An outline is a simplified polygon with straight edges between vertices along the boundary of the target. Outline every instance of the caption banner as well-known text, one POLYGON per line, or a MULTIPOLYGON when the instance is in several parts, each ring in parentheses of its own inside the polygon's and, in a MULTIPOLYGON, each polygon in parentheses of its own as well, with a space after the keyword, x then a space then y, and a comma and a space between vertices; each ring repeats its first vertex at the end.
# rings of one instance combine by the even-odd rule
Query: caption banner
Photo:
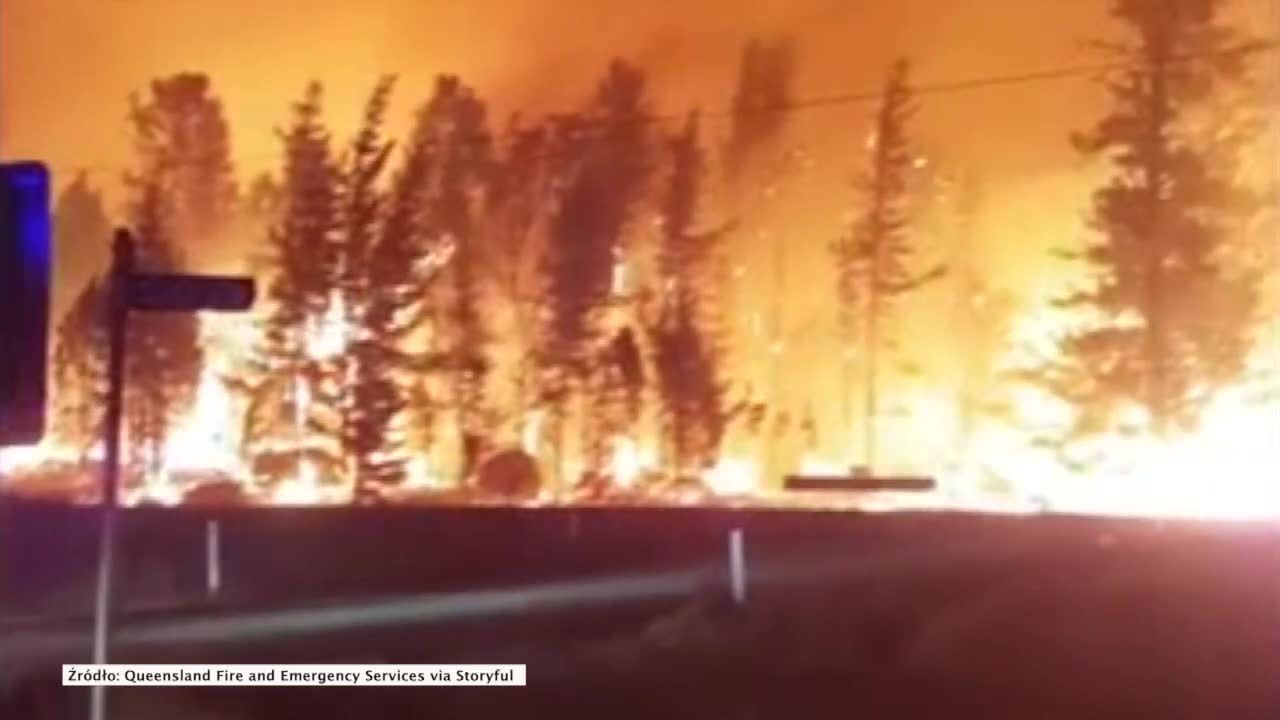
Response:
POLYGON ((434 665, 270 665, 118 664, 96 665, 62 665, 63 686, 407 686, 524 686, 526 682, 526 666, 522 664, 487 665, 481 664, 434 665))

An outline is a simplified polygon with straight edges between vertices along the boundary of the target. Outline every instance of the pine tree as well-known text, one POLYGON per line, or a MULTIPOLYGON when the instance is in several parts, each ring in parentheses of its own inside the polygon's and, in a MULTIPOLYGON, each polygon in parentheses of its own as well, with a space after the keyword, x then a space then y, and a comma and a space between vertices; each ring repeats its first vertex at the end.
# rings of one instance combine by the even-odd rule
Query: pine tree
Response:
POLYGON ((490 424, 486 384, 490 363, 487 348, 492 338, 482 311, 483 241, 479 211, 494 165, 485 107, 472 90, 452 75, 438 78, 435 93, 424 110, 439 158, 430 209, 431 230, 450 246, 450 259, 443 271, 445 282, 437 284, 444 307, 438 315, 438 332, 449 358, 450 389, 462 448, 461 476, 468 477, 479 459, 479 446, 490 424))
POLYGON ((230 133, 219 99, 213 94, 209 77, 196 73, 180 73, 152 81, 148 97, 131 97, 131 121, 143 177, 161 177, 172 208, 173 233, 185 247, 193 251, 201 250, 202 240, 223 227, 232 217, 237 193, 231 159, 230 133))
MULTIPOLYGON (((434 439, 433 426, 438 412, 446 405, 434 394, 430 381, 443 364, 436 349, 419 352, 420 333, 430 318, 432 296, 452 251, 435 229, 432 217, 433 194, 441 162, 441 152, 430 102, 420 109, 401 157, 400 165, 391 182, 378 239, 371 252, 369 271, 378 289, 370 296, 364 324, 370 333, 364 348, 363 371, 386 381, 370 387, 378 401, 371 416, 372 426, 382 428, 390 448, 399 456, 412 444, 428 448, 434 439)), ((391 484, 404 474, 399 459, 378 469, 378 483, 391 484)))
POLYGON ((346 475, 353 491, 353 502, 364 503, 378 500, 380 488, 403 478, 404 460, 390 434, 390 423, 400 408, 395 377, 378 373, 383 330, 390 319, 386 313, 372 314, 372 299, 380 290, 381 279, 374 276, 372 264, 386 198, 379 185, 394 144, 385 138, 383 126, 395 79, 387 77, 376 86, 365 107, 363 121, 346 154, 342 178, 341 225, 334 244, 337 297, 341 304, 347 338, 345 353, 334 359, 322 393, 333 411, 330 418, 346 467, 346 475))
MULTIPOLYGON (((272 192, 274 208, 261 208, 275 216, 266 234, 263 311, 260 342, 253 359, 238 377, 228 379, 232 387, 248 400, 245 421, 246 455, 254 459, 256 476, 297 475, 304 451, 319 458, 317 440, 324 440, 307 399, 323 382, 326 369, 323 354, 313 346, 336 285, 337 262, 334 247, 338 221, 338 172, 322 118, 322 88, 313 82, 294 106, 291 126, 280 135, 285 154, 280 187, 272 192)), ((250 197, 268 197, 262 188, 250 197)), ((332 468, 336 460, 331 455, 324 464, 332 468)))
MULTIPOLYGON (((129 464, 135 474, 146 478, 155 477, 163 469, 165 440, 176 421, 191 409, 203 362, 199 318, 193 313, 148 313, 134 313, 129 324, 125 370, 125 425, 129 451, 129 464)), ((163 184, 158 180, 152 180, 134 188, 137 195, 130 212, 136 243, 136 261, 138 270, 155 273, 183 272, 182 257, 171 234, 171 211, 163 184)))
POLYGON ((538 323, 538 271, 545 248, 545 230, 551 211, 552 187, 548 170, 548 132, 542 125, 524 126, 517 117, 512 119, 505 134, 510 139, 504 152, 496 160, 498 167, 491 177, 486 198, 487 239, 484 265, 493 286, 509 309, 509 319, 501 333, 514 348, 516 366, 512 370, 513 417, 523 421, 530 406, 537 364, 534 355, 538 323))
POLYGON ((655 293, 656 307, 647 323, 661 405, 666 465, 679 475, 695 471, 713 459, 723 432, 725 413, 716 330, 709 306, 714 280, 714 246, 721 232, 698 233, 695 228, 706 163, 699 144, 697 116, 690 116, 684 129, 669 141, 670 168, 661 203, 662 231, 657 261, 659 286, 655 293))
POLYGON ((625 252, 625 233, 644 192, 650 172, 650 114, 645 99, 645 80, 641 70, 620 61, 613 61, 584 113, 558 118, 553 123, 551 152, 553 180, 559 189, 550 223, 548 247, 544 263, 549 321, 539 353, 544 363, 543 396, 551 411, 551 430, 560 456, 562 432, 570 401, 576 394, 588 411, 583 430, 587 468, 602 468, 608 438, 591 413, 601 400, 591 389, 598 384, 596 359, 607 334, 604 315, 610 300, 615 260, 625 252))
POLYGON ((737 85, 732 101, 733 115, 729 141, 725 149, 725 169, 731 181, 743 180, 767 158, 770 144, 778 138, 784 125, 792 92, 791 87, 794 68, 794 44, 786 37, 770 41, 752 39, 744 45, 739 63, 737 85))
MULTIPOLYGON (((864 462, 872 468, 876 461, 877 432, 876 425, 880 411, 879 388, 882 371, 881 353, 890 343, 889 323, 894 306, 903 296, 942 276, 941 267, 918 274, 913 268, 917 248, 910 229, 908 181, 913 161, 906 126, 916 109, 908 82, 909 66, 905 60, 892 65, 875 122, 870 148, 870 166, 860 186, 866 207, 852 231, 833 245, 837 271, 837 295, 840 326, 847 348, 856 341, 863 357, 863 395, 864 462)), ((849 393, 852 382, 846 377, 841 393, 849 393)))
POLYGON ((55 275, 53 305, 54 318, 68 310, 75 298, 68 293, 80 292, 93 278, 104 272, 108 265, 111 224, 108 218, 102 193, 91 185, 85 173, 79 173, 59 194, 54 211, 55 275))
POLYGON ((54 391, 53 396, 53 435, 60 444, 74 451, 82 463, 87 459, 87 452, 102 435, 103 412, 106 400, 107 330, 107 312, 108 294, 107 283, 100 277, 93 277, 84 285, 56 328, 52 363, 54 391))
POLYGON ((107 270, 110 227, 101 193, 90 185, 85 174, 79 174, 59 195, 55 210, 56 279, 53 299, 54 317, 58 317, 53 344, 52 366, 53 433, 61 443, 75 450, 84 460, 84 454, 101 436, 102 405, 105 399, 106 291, 102 278, 107 270))
POLYGON ((1050 387, 1080 411, 1073 434, 1080 437, 1108 429, 1124 408, 1141 408, 1153 436, 1163 436, 1193 427, 1213 389, 1240 377, 1250 349, 1258 299, 1257 273, 1234 269, 1227 259, 1226 245, 1238 218, 1257 202, 1236 179, 1234 151, 1224 146, 1212 154, 1196 147, 1189 133, 1188 116, 1221 89, 1240 82, 1246 70, 1243 54, 1228 51, 1240 46, 1238 36, 1220 23, 1221 0, 1114 0, 1109 14, 1130 31, 1126 41, 1104 46, 1104 51, 1125 66, 1106 79, 1113 106, 1091 131, 1073 137, 1073 144, 1086 156, 1107 160, 1115 174, 1094 196, 1090 225, 1093 235, 1083 252, 1074 255, 1095 273, 1094 286, 1062 300, 1062 305, 1083 315, 1089 324, 1061 341, 1061 361, 1047 372, 1050 387))

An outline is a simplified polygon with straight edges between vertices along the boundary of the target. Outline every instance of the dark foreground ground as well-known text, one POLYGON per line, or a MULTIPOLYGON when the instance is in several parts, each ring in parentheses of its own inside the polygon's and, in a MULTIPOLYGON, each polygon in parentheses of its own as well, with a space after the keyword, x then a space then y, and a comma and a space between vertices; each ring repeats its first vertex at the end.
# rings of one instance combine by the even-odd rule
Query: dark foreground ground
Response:
MULTIPOLYGON (((112 689, 112 718, 599 718, 1204 718, 1280 718, 1280 530, 1274 527, 946 515, 870 516, 712 511, 435 511, 409 512, 223 515, 225 588, 217 604, 192 607, 201 576, 200 518, 181 513, 130 516, 132 541, 165 537, 125 574, 124 599, 141 607, 166 593, 183 598, 188 608, 174 613, 134 611, 122 628, 116 661, 225 662, 524 662, 529 672, 527 688, 314 688, 112 689), (734 608, 724 588, 724 534, 729 527, 745 527, 751 584, 746 608, 734 608), (305 623, 282 622, 298 604, 329 609, 305 623)), ((5 558, 22 558, 7 566, 8 631, 0 625, 0 669, 11 677, 0 718, 84 717, 84 694, 64 691, 28 650, 53 637, 67 642, 48 651, 83 661, 83 625, 36 611, 29 588, 71 604, 84 593, 71 544, 46 553, 64 566, 36 572, 25 559, 41 536, 73 537, 89 518, 65 511, 9 507, 5 558)))

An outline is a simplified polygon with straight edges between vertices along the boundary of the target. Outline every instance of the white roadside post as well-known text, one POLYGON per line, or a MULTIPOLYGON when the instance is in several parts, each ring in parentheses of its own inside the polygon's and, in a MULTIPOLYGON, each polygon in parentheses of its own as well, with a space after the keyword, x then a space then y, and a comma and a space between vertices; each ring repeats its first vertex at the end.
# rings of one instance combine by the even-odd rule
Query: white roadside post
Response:
POLYGON ((220 535, 220 523, 216 520, 210 519, 206 521, 206 590, 208 598, 213 598, 220 592, 221 584, 221 558, 220 535))
POLYGON ((728 537, 728 558, 729 562, 731 594, 735 605, 739 607, 745 607, 747 598, 747 570, 745 561, 744 534, 742 528, 735 528, 730 530, 728 537))

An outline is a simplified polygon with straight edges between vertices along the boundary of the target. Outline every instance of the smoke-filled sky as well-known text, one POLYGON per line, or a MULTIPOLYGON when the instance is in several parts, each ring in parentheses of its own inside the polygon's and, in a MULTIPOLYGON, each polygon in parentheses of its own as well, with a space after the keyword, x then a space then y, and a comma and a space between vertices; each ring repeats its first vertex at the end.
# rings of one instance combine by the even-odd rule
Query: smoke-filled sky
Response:
MULTIPOLYGON (((705 112, 707 143, 718 144, 729 130, 717 113, 730 103, 741 47, 752 36, 790 36, 797 41, 797 99, 876 91, 895 58, 911 58, 915 83, 928 86, 1098 64, 1088 42, 1117 32, 1107 20, 1105 0, 453 0, 0 0, 0 158, 43 158, 63 183, 81 168, 118 203, 117 181, 131 157, 125 120, 128 96, 156 77, 192 70, 209 74, 231 124, 234 158, 242 181, 278 165, 278 129, 309 80, 325 84, 327 117, 338 139, 348 138, 375 81, 386 72, 399 75, 392 130, 401 131, 440 73, 457 73, 489 103, 497 122, 516 110, 535 116, 580 105, 612 56, 626 58, 647 68, 656 112, 676 117, 696 105, 705 112)), ((1086 76, 923 95, 912 130, 920 152, 940 167, 980 176, 987 201, 979 221, 984 262, 994 283, 1031 301, 1054 278, 1047 250, 1081 239, 1093 176, 1068 146, 1068 133, 1090 127, 1105 110, 1105 94, 1086 76)), ((811 315, 830 310, 830 293, 813 292, 811 268, 819 266, 853 199, 850 181, 863 167, 872 102, 811 108, 791 115, 786 137, 814 162, 792 188, 783 234, 793 292, 787 312, 791 328, 803 327, 811 315)), ((1238 24, 1261 36, 1279 36, 1280 0, 1238 0, 1238 24)), ((1274 88, 1280 63, 1274 52, 1262 62, 1274 88)), ((828 378, 798 393, 811 397, 828 378)))
MULTIPOLYGON (((96 184, 112 189, 130 156, 125 120, 128 96, 155 77, 182 71, 206 71, 212 78, 232 126, 234 155, 242 179, 275 166, 278 142, 274 132, 288 117, 288 107, 312 78, 326 85, 328 118, 340 139, 349 135, 364 98, 380 74, 399 74, 394 120, 402 129, 439 72, 457 72, 487 99, 498 118, 518 109, 534 115, 578 105, 613 55, 639 62, 650 70, 654 101, 659 113, 680 114, 695 103, 711 114, 729 104, 741 45, 752 35, 791 35, 799 41, 795 96, 805 98, 878 89, 888 64, 899 55, 913 59, 916 82, 926 85, 1094 64, 1087 42, 1116 30, 1106 19, 1107 0, 721 0, 518 1, 510 0, 220 0, 213 2, 158 0, 3 0, 0 4, 0 158, 44 158, 63 182, 85 166, 96 184)), ((1087 77, 926 95, 914 128, 920 149, 949 169, 977 172, 993 199, 984 239, 1000 248, 995 269, 1017 285, 1020 268, 1051 246, 1077 239, 1090 187, 1067 143, 1068 132, 1088 127, 1103 110, 1103 94, 1087 77)), ((872 104, 866 103, 810 109, 793 115, 788 136, 814 159, 807 226, 825 236, 838 231, 837 209, 849 200, 848 182, 859 170, 872 104)), ((1279 0, 1240 0, 1236 7, 1262 35, 1280 17, 1279 0)), ((706 123, 710 142, 725 137, 728 125, 723 120, 706 123)))
MULTIPOLYGON (((659 111, 679 113, 694 102, 711 111, 728 103, 739 49, 751 35, 792 35, 800 41, 796 95, 809 97, 876 89, 890 60, 906 55, 916 63, 916 81, 927 84, 1096 63, 1084 43, 1108 31, 1104 0, 873 0, 618 1, 406 0, 220 0, 216 2, 157 0, 5 0, 0 3, 0 156, 45 158, 64 179, 76 167, 89 166, 103 183, 112 183, 130 157, 124 122, 127 96, 158 76, 187 70, 208 72, 224 100, 242 176, 271 167, 277 143, 272 130, 286 119, 289 103, 312 78, 327 87, 330 120, 341 138, 359 115, 359 104, 379 74, 400 74, 398 117, 403 125, 410 106, 425 97, 437 72, 458 72, 503 114, 518 108, 534 114, 573 105, 586 93, 610 56, 626 57, 648 66, 659 111)), ((1065 134, 1087 125, 1098 113, 1101 94, 1081 78, 925 97, 918 128, 926 146, 952 163, 1021 187, 1073 169, 1065 134)), ((794 120, 795 135, 825 160, 854 167, 869 108, 867 104, 809 110, 794 120)), ((1254 20, 1276 19, 1276 0, 1243 0, 1254 20)))
MULTIPOLYGON (((548 0, 543 2, 406 0, 229 0, 197 3, 162 0, 6 0, 0 4, 0 156, 45 158, 62 181, 87 165, 96 184, 112 186, 130 157, 125 122, 128 95, 156 76, 190 70, 210 73, 230 119, 236 158, 242 177, 274 166, 277 145, 274 129, 286 120, 289 104, 312 78, 326 84, 329 119, 340 138, 348 134, 375 79, 385 72, 400 75, 395 116, 403 128, 412 105, 424 99, 437 72, 457 72, 477 88, 500 116, 518 109, 535 115, 579 103, 611 56, 622 56, 649 68, 658 112, 679 114, 694 103, 711 112, 729 103, 740 47, 752 35, 792 35, 800 41, 795 95, 802 98, 877 89, 888 64, 899 55, 912 58, 920 83, 935 83, 1090 63, 1083 43, 1105 30, 1102 1, 1036 3, 1011 0, 852 2, 845 0, 760 0, 733 2, 548 0)), ((926 97, 918 125, 922 145, 954 167, 969 166, 1007 189, 1007 201, 1018 215, 1074 213, 1080 195, 1061 186, 1062 173, 1072 170, 1066 133, 1089 122, 1101 97, 1086 81, 1072 80, 926 97)), ((820 161, 821 194, 836 202, 857 170, 872 105, 862 104, 809 110, 794 116, 790 135, 820 161)), ((712 139, 728 132, 723 120, 706 127, 712 139)))
MULTIPOLYGON (((634 59, 650 67, 661 108, 677 112, 695 100, 705 106, 723 106, 728 99, 739 47, 752 34, 792 34, 801 40, 798 95, 823 95, 878 87, 886 65, 899 54, 915 59, 921 81, 945 81, 1082 63, 1082 43, 1103 31, 1101 1, 1035 3, 1012 0, 853 2, 846 0, 761 0, 734 2, 548 0, 543 2, 406 0, 299 0, 195 2, 160 0, 7 0, 0 4, 3 111, 0 117, 4 156, 42 156, 61 167, 122 164, 128 158, 123 129, 126 96, 155 76, 186 70, 208 71, 224 99, 245 167, 260 167, 274 147, 270 128, 284 118, 288 103, 311 78, 328 86, 333 119, 340 128, 356 117, 359 102, 379 73, 400 73, 402 103, 418 101, 437 72, 457 71, 502 107, 542 111, 564 107, 580 98, 611 55, 634 59)), ((946 97, 933 119, 935 141, 1003 162, 1032 167, 1065 160, 1062 133, 1088 118, 1088 86, 1069 82, 946 97)), ((812 111, 836 120, 857 121, 859 108, 812 111)))

